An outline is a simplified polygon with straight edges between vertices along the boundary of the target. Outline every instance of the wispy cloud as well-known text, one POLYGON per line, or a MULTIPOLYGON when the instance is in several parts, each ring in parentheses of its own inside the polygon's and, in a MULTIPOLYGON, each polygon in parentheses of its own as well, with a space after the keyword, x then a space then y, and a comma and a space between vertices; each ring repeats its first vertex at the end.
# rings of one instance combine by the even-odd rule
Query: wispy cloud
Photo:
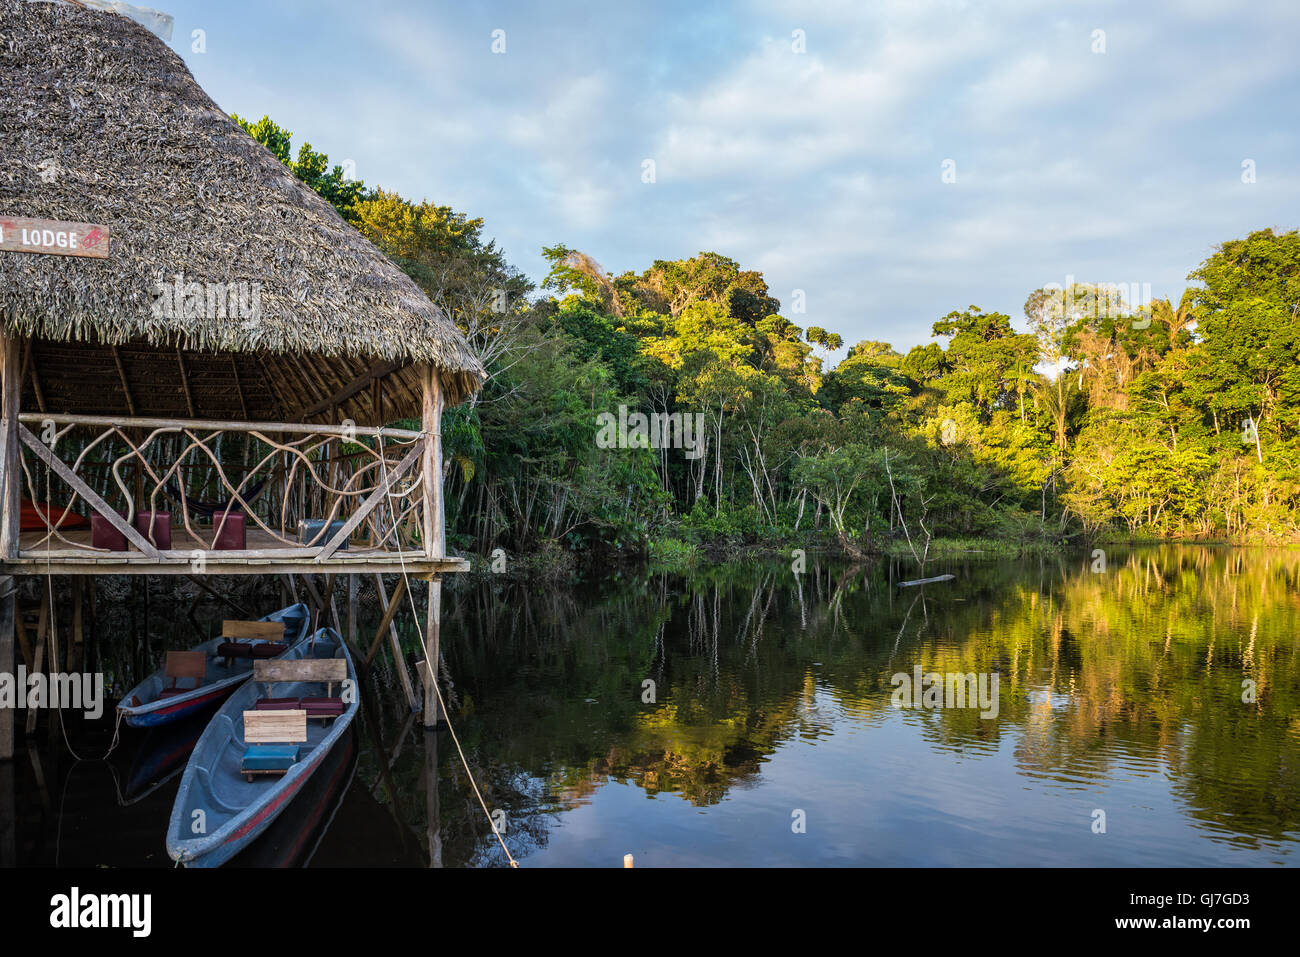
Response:
POLYGON ((586 250, 615 272, 711 248, 764 272, 779 299, 804 289, 810 311, 796 320, 840 330, 848 341, 885 338, 904 348, 927 339, 934 319, 972 303, 1015 316, 1033 287, 1066 278, 1151 283, 1155 295, 1174 295, 1213 244, 1263 226, 1300 226, 1300 178, 1293 104, 1300 98, 1300 73, 1292 50, 1300 4, 1264 0, 1230 11, 1214 2, 1103 3, 1044 11, 1036 1, 966 2, 754 0, 750 3, 517 4, 478 7, 389 2, 358 18, 353 3, 211 4, 176 0, 176 47, 222 107, 246 115, 268 113, 335 159, 352 158, 366 181, 482 215, 514 261, 540 279, 540 246, 560 242, 586 250), (208 53, 189 51, 191 26, 209 30, 208 53), (492 53, 492 31, 505 30, 507 53, 492 53), (1241 163, 1256 163, 1257 182, 1241 182, 1241 163), (645 159, 655 160, 656 182, 641 181, 645 159), (956 182, 944 182, 944 161, 951 160, 956 182))

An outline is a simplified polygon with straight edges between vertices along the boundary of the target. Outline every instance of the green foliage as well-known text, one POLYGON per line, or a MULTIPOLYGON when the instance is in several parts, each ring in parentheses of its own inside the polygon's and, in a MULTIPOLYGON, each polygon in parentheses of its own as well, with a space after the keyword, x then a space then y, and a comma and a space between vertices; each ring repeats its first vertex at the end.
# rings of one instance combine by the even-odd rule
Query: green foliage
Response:
POLYGON ((363 182, 358 179, 346 179, 343 167, 338 164, 330 168, 328 155, 314 151, 308 142, 300 147, 296 161, 290 159, 292 133, 279 126, 267 116, 254 123, 232 113, 231 118, 256 140, 264 145, 302 181, 334 206, 344 219, 356 223, 355 206, 367 195, 363 182))
POLYGON ((802 328, 785 316, 762 275, 712 250, 611 276, 593 257, 559 243, 541 249, 549 265, 541 297, 485 234, 483 219, 342 180, 340 169, 305 144, 291 161, 291 135, 267 118, 255 123, 235 119, 400 265, 459 324, 491 375, 482 395, 445 418, 449 532, 480 550, 612 552, 675 561, 698 544, 837 540, 847 552, 916 551, 914 543, 995 539, 1018 549, 1046 547, 1076 534, 1294 540, 1300 529, 1300 233, 1263 230, 1223 244, 1189 277, 1200 283, 1177 298, 1130 306, 1114 288, 1084 283, 1029 292, 1022 321, 972 305, 936 320, 931 341, 902 355, 886 342, 860 341, 828 372, 822 361, 844 345, 841 335, 818 325, 802 328), (597 417, 675 416, 692 427, 661 447, 602 446, 597 417))

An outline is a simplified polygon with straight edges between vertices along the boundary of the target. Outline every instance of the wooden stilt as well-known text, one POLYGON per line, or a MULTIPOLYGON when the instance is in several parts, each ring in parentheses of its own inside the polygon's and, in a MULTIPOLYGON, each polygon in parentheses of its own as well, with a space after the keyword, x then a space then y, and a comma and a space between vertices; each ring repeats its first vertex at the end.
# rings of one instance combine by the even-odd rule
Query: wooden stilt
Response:
MULTIPOLYGON (((48 593, 44 592, 42 597, 32 672, 34 674, 41 673, 45 666, 46 649, 49 618, 49 598, 48 593)), ((26 733, 30 735, 35 732, 39 715, 39 708, 28 708, 26 715, 26 733)))
POLYGON ((15 598, 14 625, 17 642, 23 658, 23 663, 30 673, 34 665, 32 648, 22 610, 17 606, 16 597, 16 579, 10 579, 13 583, 15 598))
MULTIPOLYGON (((424 455, 422 464, 424 500, 422 532, 424 550, 429 557, 445 557, 445 528, 442 489, 442 463, 441 418, 444 402, 443 388, 438 371, 427 363, 419 369, 422 388, 422 430, 425 436, 424 455)), ((440 657, 440 627, 441 577, 436 573, 430 576, 425 630, 424 723, 426 728, 435 727, 441 717, 436 688, 440 657)))
POLYGON ((441 868, 443 863, 440 822, 439 783, 438 764, 438 738, 436 733, 426 729, 424 744, 426 761, 425 768, 426 800, 426 822, 430 862, 430 868, 441 868))
MULTIPOLYGON (((15 676, 16 581, 12 576, 1 576, 0 581, 0 673, 15 676)), ((0 784, 8 782, 9 791, 0 790, 0 827, 12 827, 12 820, 4 817, 5 801, 12 803, 12 768, 8 763, 14 754, 14 719, 17 703, 15 699, 12 707, 0 707, 0 770, 0 774, 7 774, 8 778, 0 779, 0 784)), ((5 852, 5 835, 0 832, 0 856, 5 852)), ((16 686, 13 693, 17 699, 21 692, 16 686)))
POLYGON ((425 640, 425 667, 422 674, 425 685, 424 715, 426 728, 434 728, 442 717, 436 687, 440 661, 440 619, 441 597, 441 575, 434 574, 429 580, 425 640))
POLYGON ((85 660, 86 654, 85 643, 83 597, 84 591, 84 581, 79 577, 73 577, 72 582, 73 598, 72 631, 69 655, 69 672, 76 672, 85 670, 85 660))
MULTIPOLYGON (((21 524, 18 418, 21 397, 22 372, 19 341, 10 336, 0 336, 0 555, 7 558, 17 555, 21 524)), ((16 675, 14 656, 15 644, 16 580, 9 576, 0 576, 0 673, 16 675)), ((0 708, 0 762, 11 760, 14 753, 15 707, 0 708)), ((10 770, 9 791, 0 794, 0 802, 12 795, 12 774, 10 770)))
POLYGON ((358 617, 358 582, 356 574, 347 574, 347 637, 349 644, 355 647, 358 639, 359 624, 358 617))

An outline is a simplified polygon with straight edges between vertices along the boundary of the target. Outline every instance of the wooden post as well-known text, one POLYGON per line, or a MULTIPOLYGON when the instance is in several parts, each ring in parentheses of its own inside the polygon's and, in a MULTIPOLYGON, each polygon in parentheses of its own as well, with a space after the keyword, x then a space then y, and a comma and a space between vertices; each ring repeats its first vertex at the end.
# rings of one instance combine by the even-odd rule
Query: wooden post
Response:
MULTIPOLYGON (((433 364, 425 364, 420 371, 422 390, 422 430, 425 436, 423 463, 424 510, 422 531, 426 555, 431 558, 445 557, 445 519, 443 510, 441 420, 444 398, 440 377, 433 364)), ((430 575, 425 633, 424 706, 424 723, 426 728, 434 728, 441 717, 436 689, 440 658, 440 623, 441 581, 438 573, 430 575)))
POLYGON ((347 641, 350 647, 356 647, 358 638, 358 583, 356 574, 350 572, 347 576, 347 641))
MULTIPOLYGON (((0 576, 0 672, 14 677, 16 682, 15 655, 16 580, 11 576, 0 576)), ((0 768, 12 759, 14 751, 14 729, 17 698, 23 693, 16 686, 14 690, 15 698, 14 707, 0 707, 0 768)), ((5 795, 0 793, 0 800, 13 797, 12 793, 5 795)), ((8 781, 12 784, 11 773, 8 781)))
POLYGON ((442 844, 441 840, 437 735, 426 730, 424 741, 426 763, 425 768, 426 798, 426 827, 429 846, 430 868, 439 868, 443 866, 442 844))
MULTIPOLYGON (((0 554, 7 558, 15 556, 19 548, 21 481, 19 466, 18 414, 20 410, 22 373, 18 339, 4 335, 0 340, 0 554)), ((0 579, 0 673, 16 675, 14 652, 15 644, 16 579, 3 575, 0 579)), ((14 708, 0 708, 0 762, 12 759, 14 751, 14 708)))

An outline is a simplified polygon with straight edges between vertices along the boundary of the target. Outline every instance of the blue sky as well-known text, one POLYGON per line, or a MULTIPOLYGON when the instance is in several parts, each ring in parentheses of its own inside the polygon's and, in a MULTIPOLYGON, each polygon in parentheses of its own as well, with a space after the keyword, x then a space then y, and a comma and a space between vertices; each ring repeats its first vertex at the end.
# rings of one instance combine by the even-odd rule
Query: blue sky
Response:
POLYGON ((1074 276, 1078 281, 1150 284, 1153 296, 1177 295, 1215 244, 1262 227, 1300 227, 1300 1, 1088 3, 756 0, 750 3, 467 3, 152 0, 176 20, 172 44, 210 95, 228 112, 272 118, 338 162, 352 159, 362 180, 481 217, 512 261, 537 281, 546 273, 539 248, 559 242, 589 253, 614 274, 710 249, 763 272, 789 319, 841 332, 847 342, 881 338, 903 349, 929 340, 933 321, 970 304, 1007 313, 1023 327, 1023 302, 1031 289, 1074 276), (791 314, 795 289, 805 291, 806 313, 791 314), (505 30, 505 54, 492 53, 493 30, 505 30), (642 182, 644 160, 655 160, 655 183, 642 182), (192 50, 195 29, 205 31, 206 53, 192 50), (1254 160, 1255 183, 1242 182, 1244 161, 1254 160), (945 160, 954 162, 955 182, 943 182, 945 160), (792 49, 796 30, 804 32, 805 53, 792 49))

